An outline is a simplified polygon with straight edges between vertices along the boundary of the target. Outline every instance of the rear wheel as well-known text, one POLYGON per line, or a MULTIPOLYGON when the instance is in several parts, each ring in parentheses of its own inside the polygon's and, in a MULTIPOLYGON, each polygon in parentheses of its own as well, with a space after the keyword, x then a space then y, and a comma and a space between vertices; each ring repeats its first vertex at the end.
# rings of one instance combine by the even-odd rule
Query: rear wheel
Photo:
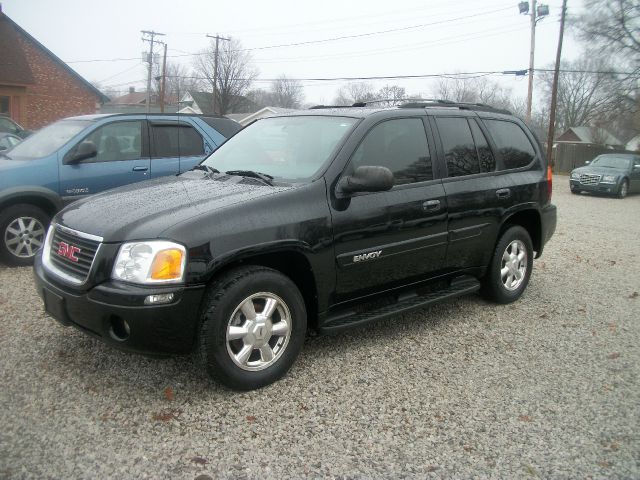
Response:
POLYGON ((0 214, 0 259, 9 265, 24 266, 32 264, 36 253, 44 244, 46 233, 50 220, 49 216, 40 208, 26 204, 17 204, 9 207, 0 214))
POLYGON ((627 196, 628 192, 628 188, 629 184, 627 179, 624 179, 621 184, 618 191, 618 197, 620 198, 624 198, 627 196))
POLYGON ((533 250, 530 235, 522 226, 511 226, 504 232, 497 243, 489 269, 483 281, 482 292, 485 297, 498 303, 510 303, 518 299, 524 291, 529 281, 533 264, 533 250))
POLYGON ((248 390, 260 388, 273 382, 284 376, 295 360, 302 346, 306 330, 306 312, 303 298, 295 284, 280 272, 265 267, 251 266, 232 270, 215 282, 204 301, 199 346, 201 359, 209 375, 229 387, 238 390, 248 390))

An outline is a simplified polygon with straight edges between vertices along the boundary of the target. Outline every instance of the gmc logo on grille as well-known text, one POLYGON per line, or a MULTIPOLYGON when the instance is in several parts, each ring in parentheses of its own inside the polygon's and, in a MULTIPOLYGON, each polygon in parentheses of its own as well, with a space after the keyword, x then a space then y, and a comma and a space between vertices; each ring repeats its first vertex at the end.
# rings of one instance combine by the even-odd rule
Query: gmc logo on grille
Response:
POLYGON ((57 253, 60 256, 64 257, 73 262, 78 262, 79 260, 76 254, 80 253, 81 249, 73 245, 70 245, 65 242, 60 242, 57 253))

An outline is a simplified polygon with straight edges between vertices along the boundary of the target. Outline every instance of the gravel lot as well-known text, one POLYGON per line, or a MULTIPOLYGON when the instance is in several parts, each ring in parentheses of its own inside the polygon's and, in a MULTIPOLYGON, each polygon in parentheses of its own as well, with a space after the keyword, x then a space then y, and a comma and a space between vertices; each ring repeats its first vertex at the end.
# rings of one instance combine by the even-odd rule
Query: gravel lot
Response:
POLYGON ((640 268, 640 195, 622 200, 570 195, 566 177, 555 178, 554 202, 559 206, 559 229, 539 261, 525 296, 512 306, 495 306, 474 296, 382 322, 367 329, 338 336, 309 338, 296 365, 285 379, 261 391, 239 394, 228 391, 206 379, 190 357, 156 360, 115 351, 70 328, 63 328, 45 315, 32 283, 30 269, 0 268, 0 383, 0 478, 167 478, 286 477, 585 478, 640 478, 640 268))

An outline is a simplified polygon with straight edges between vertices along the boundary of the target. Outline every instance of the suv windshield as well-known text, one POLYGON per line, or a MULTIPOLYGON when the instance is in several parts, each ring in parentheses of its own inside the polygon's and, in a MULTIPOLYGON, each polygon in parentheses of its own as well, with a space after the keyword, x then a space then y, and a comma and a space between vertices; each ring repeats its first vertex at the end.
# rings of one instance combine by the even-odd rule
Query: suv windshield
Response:
POLYGON ((602 156, 598 156, 590 165, 596 165, 599 167, 611 168, 620 169, 626 169, 630 167, 631 159, 624 157, 619 157, 607 155, 602 156))
POLYGON ((47 156, 54 152, 66 143, 73 137, 92 123, 90 121, 70 120, 61 120, 50 125, 44 128, 30 136, 11 150, 11 157, 34 158, 39 158, 47 156))
POLYGON ((207 158, 203 164, 221 171, 254 171, 269 175, 277 179, 283 179, 291 181, 299 181, 310 178, 323 166, 337 146, 358 120, 354 118, 323 116, 292 116, 268 118, 258 121, 238 133, 207 158))

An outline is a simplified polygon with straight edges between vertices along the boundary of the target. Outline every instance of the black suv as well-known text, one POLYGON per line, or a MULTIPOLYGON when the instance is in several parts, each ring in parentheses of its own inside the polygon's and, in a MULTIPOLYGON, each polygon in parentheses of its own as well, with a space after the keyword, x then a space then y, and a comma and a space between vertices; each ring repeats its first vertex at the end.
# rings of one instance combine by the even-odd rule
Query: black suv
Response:
POLYGON ((518 300, 529 282, 534 255, 539 258, 556 225, 556 210, 551 201, 551 172, 538 141, 524 123, 506 112, 484 106, 440 102, 408 105, 395 108, 316 108, 259 120, 239 132, 192 171, 106 192, 70 205, 55 217, 34 266, 38 291, 49 315, 119 348, 152 355, 198 351, 208 373, 234 389, 261 388, 285 374, 299 353, 308 327, 320 333, 332 333, 476 291, 500 304, 518 300))

